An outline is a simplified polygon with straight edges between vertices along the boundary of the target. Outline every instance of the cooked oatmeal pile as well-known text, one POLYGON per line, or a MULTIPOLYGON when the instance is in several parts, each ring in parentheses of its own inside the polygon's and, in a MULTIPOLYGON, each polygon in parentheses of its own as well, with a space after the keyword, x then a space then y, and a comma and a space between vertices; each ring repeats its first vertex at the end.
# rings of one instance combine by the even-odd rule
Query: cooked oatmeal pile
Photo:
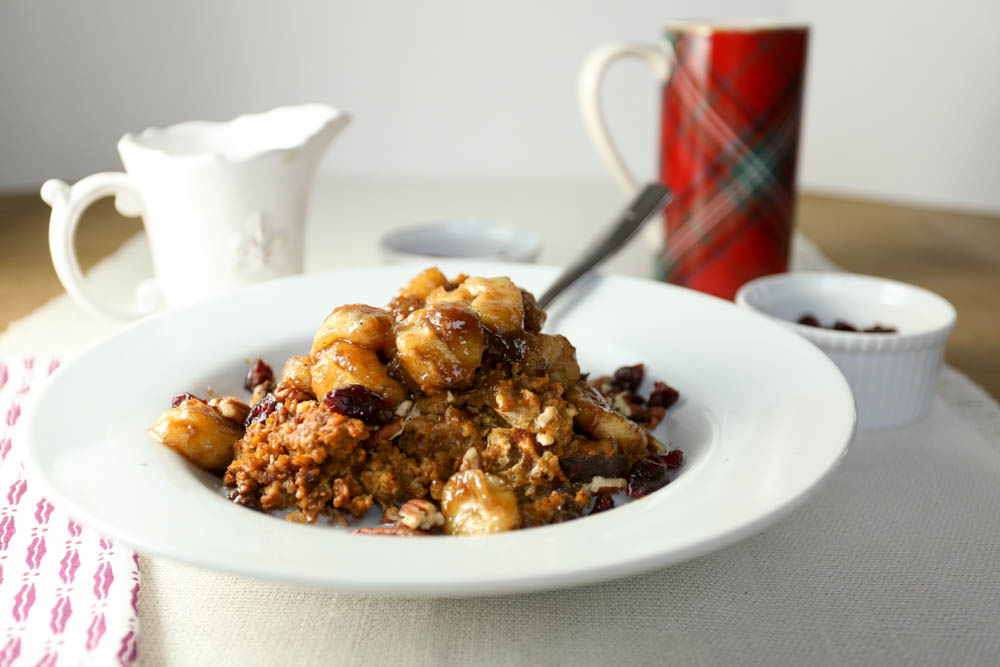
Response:
POLYGON ((356 304, 336 307, 321 325, 307 354, 288 358, 278 379, 261 359, 249 369, 245 387, 254 393, 249 405, 233 397, 205 400, 183 393, 149 430, 156 439, 205 469, 220 472, 234 502, 259 510, 289 509, 288 519, 310 523, 322 518, 345 526, 378 505, 383 526, 363 528, 357 532, 405 535, 490 533, 563 521, 614 507, 614 492, 638 498, 667 484, 682 461, 681 451, 669 451, 650 433, 679 394, 659 381, 645 399, 636 392, 643 379, 643 364, 620 368, 611 376, 588 380, 577 364, 575 349, 564 336, 541 333, 546 316, 532 296, 507 278, 459 277, 451 282, 435 267, 404 284, 385 308, 356 304))

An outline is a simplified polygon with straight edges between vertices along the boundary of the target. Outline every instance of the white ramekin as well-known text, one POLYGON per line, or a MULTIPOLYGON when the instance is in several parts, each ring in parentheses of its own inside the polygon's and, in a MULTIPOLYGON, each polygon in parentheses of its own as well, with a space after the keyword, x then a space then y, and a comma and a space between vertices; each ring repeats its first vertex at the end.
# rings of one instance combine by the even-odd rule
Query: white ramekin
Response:
POLYGON ((380 238, 379 245, 383 259, 389 263, 417 260, 432 262, 452 258, 478 259, 521 262, 533 262, 540 251, 540 243, 536 234, 529 230, 489 223, 470 221, 459 221, 416 224, 396 229, 380 238))
POLYGON ((839 273, 788 273, 759 278, 744 285, 735 296, 737 304, 779 320, 818 346, 836 363, 850 384, 857 405, 859 428, 891 427, 909 423, 926 413, 932 400, 943 361, 945 345, 956 323, 956 312, 948 301, 928 290, 897 281, 862 275, 839 273), (812 314, 827 327, 839 318, 864 329, 877 324, 896 327, 898 333, 862 333, 825 329, 797 324, 797 320, 805 314, 812 314))

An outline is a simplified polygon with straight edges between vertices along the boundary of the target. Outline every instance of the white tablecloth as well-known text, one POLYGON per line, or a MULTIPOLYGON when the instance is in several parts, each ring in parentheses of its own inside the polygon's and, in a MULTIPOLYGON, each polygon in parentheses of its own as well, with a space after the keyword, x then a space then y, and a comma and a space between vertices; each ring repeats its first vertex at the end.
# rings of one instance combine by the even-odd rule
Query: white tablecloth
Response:
MULTIPOLYGON (((1000 407, 977 386, 952 368, 946 368, 930 416, 904 429, 860 432, 840 468, 814 497, 785 521, 733 547, 679 566, 621 580, 555 592, 459 600, 413 600, 330 593, 231 577, 152 557, 141 557, 139 657, 144 664, 689 664, 794 665, 831 664, 999 664, 1000 653, 1000 407)), ((373 239, 392 226, 428 219, 490 219, 537 229, 545 244, 542 262, 565 263, 622 203, 611 186, 587 184, 454 184, 328 184, 317 189, 311 216, 307 271, 378 261, 373 239)), ((0 355, 35 354, 69 355, 120 326, 85 313, 62 296, 0 334, 0 355)), ((148 254, 139 236, 96 268, 90 278, 103 289, 122 294, 144 274, 148 254)), ((611 262, 609 270, 642 275, 649 271, 648 254, 639 242, 611 262)), ((810 243, 797 239, 794 264, 801 269, 829 266, 810 243)))

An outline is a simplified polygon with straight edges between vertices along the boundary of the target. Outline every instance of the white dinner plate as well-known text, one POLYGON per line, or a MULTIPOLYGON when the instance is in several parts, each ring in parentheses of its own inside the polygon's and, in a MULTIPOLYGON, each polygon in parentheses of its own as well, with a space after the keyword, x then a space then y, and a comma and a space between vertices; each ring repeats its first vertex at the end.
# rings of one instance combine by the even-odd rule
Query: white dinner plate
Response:
MULTIPOLYGON (((357 535, 326 525, 301 525, 243 508, 223 498, 216 480, 149 438, 145 431, 179 391, 241 395, 247 360, 260 356, 279 369, 287 356, 307 351, 314 331, 333 307, 345 303, 383 304, 420 267, 397 265, 302 276, 254 286, 228 296, 150 317, 99 343, 60 368, 39 391, 22 422, 30 474, 45 486, 50 499, 79 521, 142 552, 237 574, 349 591, 412 595, 451 596, 547 589, 607 579, 672 564, 722 548, 765 528, 800 504, 841 459, 854 430, 855 408, 848 385, 836 367, 813 345, 776 323, 724 301, 676 287, 632 278, 603 276, 552 309, 545 331, 563 333, 576 345, 582 370, 604 375, 622 364, 646 363, 645 392, 657 378, 679 389, 682 398, 655 433, 686 453, 686 461, 675 481, 647 497, 603 513, 560 524, 480 537, 395 538, 357 535)), ((442 263, 446 274, 507 275, 539 294, 557 275, 553 268, 497 263, 442 263)))

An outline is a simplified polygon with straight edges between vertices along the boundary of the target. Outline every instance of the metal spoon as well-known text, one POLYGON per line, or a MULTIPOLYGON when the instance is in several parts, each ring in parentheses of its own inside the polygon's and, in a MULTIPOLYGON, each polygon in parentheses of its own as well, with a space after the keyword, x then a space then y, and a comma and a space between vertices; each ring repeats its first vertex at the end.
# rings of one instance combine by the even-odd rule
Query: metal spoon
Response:
POLYGON ((557 296, 625 245, 648 220, 661 212, 668 202, 671 195, 666 187, 658 183, 649 183, 642 189, 610 230, 589 250, 578 260, 567 268, 537 301, 543 309, 548 307, 557 296))

